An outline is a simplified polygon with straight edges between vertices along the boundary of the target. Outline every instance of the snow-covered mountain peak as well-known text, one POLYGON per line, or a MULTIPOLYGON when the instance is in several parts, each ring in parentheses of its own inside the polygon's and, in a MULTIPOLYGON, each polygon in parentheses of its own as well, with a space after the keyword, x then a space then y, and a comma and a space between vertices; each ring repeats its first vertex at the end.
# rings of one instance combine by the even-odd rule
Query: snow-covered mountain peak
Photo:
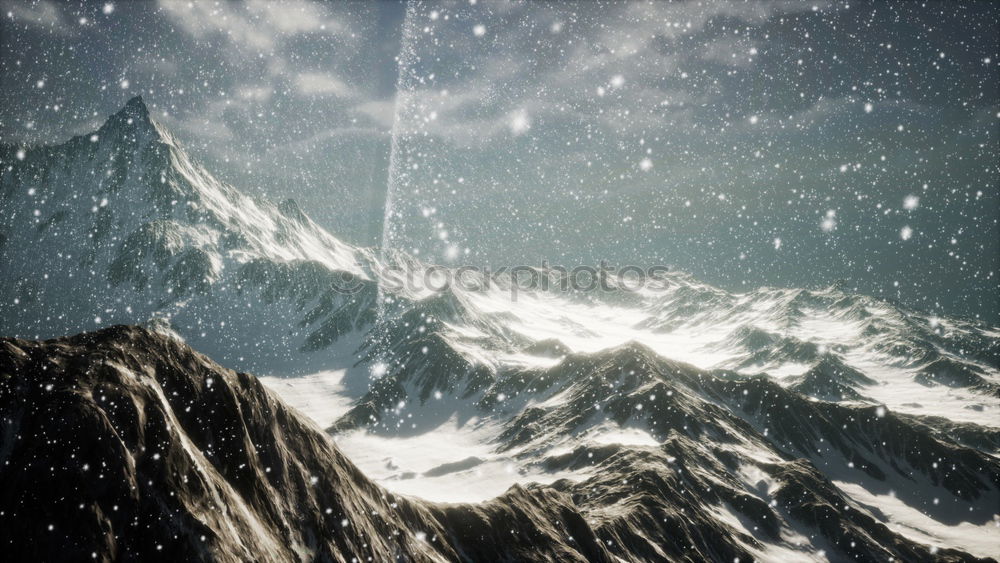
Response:
POLYGON ((180 145, 171 134, 167 128, 154 119, 141 96, 134 96, 117 112, 109 116, 101 126, 95 131, 72 139, 67 145, 77 149, 86 143, 128 151, 153 151, 164 159, 157 163, 164 168, 169 167, 170 148, 179 149, 180 145))
MULTIPOLYGON (((738 293, 711 286, 679 271, 657 273, 637 289, 562 290, 557 269, 531 270, 548 288, 519 289, 512 279, 475 272, 469 285, 428 283, 440 268, 392 247, 375 252, 347 245, 317 226, 292 200, 277 204, 241 192, 207 172, 151 115, 140 99, 133 99, 97 131, 52 147, 0 147, 0 335, 51 337, 123 323, 150 323, 236 369, 283 376, 265 380, 287 399, 333 432, 364 469, 399 492, 434 494, 437 500, 484 498, 525 480, 543 481, 596 519, 603 543, 637 550, 621 560, 683 559, 696 544, 707 559, 795 560, 836 547, 838 558, 929 560, 927 545, 960 547, 978 555, 994 553, 1000 476, 996 413, 1000 411, 1000 330, 981 322, 932 317, 839 289, 761 288, 738 293), (815 506, 848 507, 821 518, 817 533, 815 506), (930 532, 896 534, 887 528, 914 524, 930 532), (731 538, 724 552, 698 538, 731 538), (676 535, 693 517, 698 527, 689 535, 676 535), (890 483, 898 495, 883 498, 890 483)), ((108 329, 104 348, 88 334, 69 345, 85 357, 120 345, 117 334, 140 334, 136 354, 164 343, 136 329, 108 329)), ((52 357, 67 353, 66 343, 9 344, 7 355, 21 366, 24 348, 52 357)), ((154 352, 119 374, 127 377, 163 363, 154 352)), ((22 369, 47 379, 44 358, 22 369)), ((33 384, 31 401, 49 401, 45 387, 33 384)), ((90 368, 60 363, 76 376, 90 377, 90 368)), ((515 498, 533 489, 512 488, 515 498)))
POLYGON ((135 96, 126 102, 123 108, 118 112, 110 117, 101 128, 98 132, 104 132, 114 130, 124 130, 128 129, 139 130, 156 130, 156 126, 151 117, 148 109, 141 96, 135 96))
MULTIPOLYGON (((346 274, 367 281, 369 252, 341 242, 314 223, 294 202, 275 203, 243 193, 216 178, 190 156, 165 127, 154 120, 142 99, 136 96, 95 132, 52 146, 26 147, 5 146, 0 152, 0 273, 6 282, 0 290, 0 323, 5 333, 26 336, 55 336, 116 322, 138 323, 155 318, 168 318, 186 338, 198 340, 205 325, 231 325, 232 343, 207 347, 225 362, 247 357, 231 350, 262 347, 255 339, 269 341, 274 354, 289 358, 322 323, 352 297, 332 293, 333 281, 346 274), (250 308, 262 298, 270 307, 250 308), (321 301, 327 309, 312 311, 321 301)), ((329 342, 329 329, 320 340, 329 342)))

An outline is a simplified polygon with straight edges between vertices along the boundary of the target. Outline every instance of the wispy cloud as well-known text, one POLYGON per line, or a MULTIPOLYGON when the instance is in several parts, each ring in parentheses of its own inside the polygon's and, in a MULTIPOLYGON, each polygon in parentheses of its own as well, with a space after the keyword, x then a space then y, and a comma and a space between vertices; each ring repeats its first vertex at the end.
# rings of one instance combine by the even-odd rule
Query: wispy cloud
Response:
POLYGON ((301 0, 287 0, 280 2, 276 2, 269 0, 254 0, 248 3, 248 10, 252 15, 255 22, 261 22, 275 31, 290 34, 318 31, 325 31, 333 33, 343 33, 347 27, 340 20, 324 12, 318 4, 301 0))
POLYGON ((48 0, 38 0, 33 2, 23 1, 7 1, 2 4, 4 15, 10 21, 25 24, 35 29, 59 35, 74 35, 78 32, 71 23, 65 18, 56 4, 48 0))
POLYGON ((223 36, 239 45, 262 50, 271 50, 284 38, 308 32, 322 32, 335 35, 343 34, 347 28, 340 20, 325 12, 321 5, 300 0, 277 2, 265 0, 255 0, 242 4, 232 4, 224 2, 190 2, 183 0, 158 0, 162 9, 187 32, 199 38, 215 34, 223 36))
POLYGON ((308 96, 314 96, 333 95, 339 97, 347 97, 351 95, 351 88, 343 81, 329 73, 315 72, 305 72, 298 75, 296 79, 296 84, 299 92, 308 96))
POLYGON ((387 100, 373 100, 364 102, 355 106, 353 110, 366 116, 384 128, 389 129, 391 128, 395 119, 395 99, 387 100))
POLYGON ((253 21, 253 15, 246 8, 240 9, 239 5, 224 3, 187 2, 180 0, 160 0, 159 5, 169 17, 179 24, 183 30, 198 38, 204 38, 215 34, 219 34, 237 43, 263 50, 274 48, 275 37, 269 24, 253 21))

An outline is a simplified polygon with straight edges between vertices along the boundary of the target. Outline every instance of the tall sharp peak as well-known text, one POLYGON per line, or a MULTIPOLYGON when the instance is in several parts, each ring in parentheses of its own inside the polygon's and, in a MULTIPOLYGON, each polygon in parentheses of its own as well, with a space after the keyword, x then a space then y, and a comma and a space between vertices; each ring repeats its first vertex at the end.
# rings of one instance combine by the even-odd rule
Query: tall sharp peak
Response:
POLYGON ((152 120, 148 109, 141 96, 135 96, 129 100, 122 109, 110 117, 101 128, 101 131, 106 131, 110 129, 127 130, 145 130, 151 132, 158 133, 157 127, 152 120))
POLYGON ((141 96, 137 95, 127 101, 125 105, 118 115, 126 115, 130 117, 149 120, 149 111, 141 96))

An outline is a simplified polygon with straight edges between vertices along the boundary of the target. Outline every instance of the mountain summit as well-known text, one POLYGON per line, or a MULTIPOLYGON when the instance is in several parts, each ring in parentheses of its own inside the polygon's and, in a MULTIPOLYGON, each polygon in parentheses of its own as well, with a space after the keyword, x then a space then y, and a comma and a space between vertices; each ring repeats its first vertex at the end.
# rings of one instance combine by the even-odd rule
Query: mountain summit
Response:
POLYGON ((131 125, 138 127, 153 126, 153 122, 150 116, 149 111, 141 96, 135 96, 126 102, 125 106, 117 113, 110 117, 102 129, 110 126, 114 126, 122 124, 131 125))
POLYGON ((163 126, 155 122, 141 96, 135 96, 128 101, 123 108, 116 113, 108 117, 104 124, 95 132, 78 137, 81 142, 99 143, 103 141, 105 145, 145 147, 155 144, 174 145, 175 141, 163 126))
MULTIPOLYGON (((316 225, 293 201, 274 203, 247 195, 211 176, 133 99, 97 132, 52 147, 0 149, 0 327, 3 333, 35 340, 123 323, 152 325, 158 332, 118 327, 49 342, 8 339, 0 347, 0 519, 15 514, 18 528, 0 521, 0 542, 45 521, 86 555, 138 557, 158 548, 181 559, 326 559, 563 560, 968 560, 995 555, 1000 539, 1000 450, 996 414, 1000 409, 1000 344, 997 327, 970 320, 931 317, 842 289, 763 288, 733 294, 676 271, 653 278, 636 291, 563 292, 557 286, 508 294, 510 280, 430 289, 399 283, 398 271, 426 281, 432 268, 399 250, 373 251, 346 245, 316 225), (338 437, 338 443, 380 486, 376 487, 249 376, 228 372, 188 349, 176 336, 226 365, 267 375, 261 381, 338 437), (496 501, 450 506, 400 501, 380 487, 441 502, 496 501), (78 461, 118 477, 105 489, 76 467, 78 461), (38 487, 37 476, 57 469, 60 488, 38 487), (148 545, 132 533, 134 525, 158 541, 148 545), (338 292, 345 278, 356 280, 355 293, 338 292), (310 489, 311 477, 319 477, 324 491, 310 489)), ((30 536, 43 560, 48 536, 30 536)))
POLYGON ((364 296, 343 297, 332 292, 329 279, 345 274, 368 280, 368 252, 345 244, 330 235, 289 202, 279 205, 245 194, 220 181, 193 160, 165 128, 153 121, 141 97, 134 97, 94 133, 77 137, 63 144, 26 149, 9 147, 1 151, 0 194, 0 275, 0 325, 8 335, 51 337, 114 323, 165 322, 230 366, 243 358, 243 365, 266 371, 284 369, 302 357, 297 350, 322 348, 329 339, 323 323, 352 326, 357 313, 345 299, 360 305, 364 296), (199 341, 206 326, 217 326, 229 335, 212 343, 199 341), (313 311, 322 304, 342 315, 331 321, 329 312, 313 311))

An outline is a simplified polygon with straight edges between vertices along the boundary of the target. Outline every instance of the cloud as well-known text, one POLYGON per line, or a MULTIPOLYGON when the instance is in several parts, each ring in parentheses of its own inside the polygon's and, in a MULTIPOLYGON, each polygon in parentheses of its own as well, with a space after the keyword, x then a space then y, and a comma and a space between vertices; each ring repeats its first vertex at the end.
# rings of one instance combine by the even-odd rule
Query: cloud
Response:
POLYGON ((244 4, 189 2, 182 0, 160 0, 159 4, 166 14, 194 37, 201 38, 214 34, 225 36, 237 45, 263 50, 273 50, 282 38, 310 32, 322 32, 334 35, 347 35, 348 26, 320 9, 319 5, 301 0, 287 0, 279 3, 266 0, 254 0, 244 4))
POLYGON ((196 38, 203 38, 215 34, 220 34, 235 42, 263 50, 272 49, 275 43, 267 23, 258 24, 250 20, 249 14, 245 11, 238 11, 235 6, 227 3, 218 3, 188 2, 180 0, 160 0, 160 6, 168 16, 176 22, 186 31, 196 38))
POLYGON ((12 21, 26 24, 33 28, 46 31, 60 35, 76 35, 76 30, 63 17, 57 5, 47 0, 39 0, 35 2, 13 1, 4 2, 3 7, 6 16, 12 21))
MULTIPOLYGON (((699 3, 619 2, 595 7, 591 4, 523 4, 512 6, 489 3, 469 9, 471 14, 460 22, 426 25, 426 14, 419 13, 408 29, 414 55, 403 61, 401 131, 408 134, 430 134, 462 147, 506 141, 514 133, 540 137, 568 127, 594 134, 646 136, 695 127, 698 116, 731 96, 725 72, 745 72, 757 60, 755 48, 761 52, 772 39, 747 33, 747 29, 782 17, 830 8, 826 0, 807 3, 779 0, 748 3, 699 3), (473 39, 466 23, 472 21, 503 21, 506 25, 493 25, 488 39, 473 39), (460 72, 435 72, 436 62, 461 52, 460 72), (555 33, 546 21, 569 21, 555 33)), ((718 120, 731 109, 719 107, 718 120)))
POLYGON ((193 137, 205 142, 206 146, 210 151, 223 156, 229 156, 234 149, 229 142, 234 139, 233 133, 225 123, 224 113, 233 103, 229 100, 221 100, 206 104, 195 113, 191 113, 180 119, 176 119, 172 116, 167 119, 168 128, 177 127, 189 133, 193 137), (227 141, 221 143, 215 141, 227 141))
POLYGON ((751 54, 751 46, 749 40, 728 37, 724 37, 709 42, 705 44, 701 52, 701 59, 704 60, 727 66, 747 68, 752 64, 753 58, 751 54))
POLYGON ((646 3, 629 3, 619 19, 619 23, 625 22, 629 27, 605 27, 601 36, 610 41, 618 41, 623 32, 631 31, 632 36, 648 36, 658 34, 671 38, 702 31, 713 20, 720 18, 728 18, 738 20, 751 25, 760 24, 775 17, 819 10, 828 10, 832 4, 826 0, 804 2, 797 0, 761 0, 754 2, 662 3, 658 2, 646 3))
POLYGON ((272 97, 274 89, 269 86, 253 85, 243 85, 238 88, 237 92, 240 98, 247 100, 266 102, 272 97))
POLYGON ((379 125, 387 129, 391 128, 395 120, 395 98, 387 100, 374 100, 365 102, 354 106, 354 110, 370 118, 379 125))
POLYGON ((288 34, 294 34, 306 32, 323 31, 338 33, 345 31, 346 27, 343 23, 318 9, 316 4, 303 1, 287 0, 280 2, 275 2, 271 0, 255 0, 248 3, 248 9, 260 21, 273 30, 288 34))
POLYGON ((296 85, 300 93, 309 96, 314 96, 333 95, 339 97, 349 97, 352 93, 350 87, 340 79, 328 73, 316 72, 300 73, 296 78, 296 85))

